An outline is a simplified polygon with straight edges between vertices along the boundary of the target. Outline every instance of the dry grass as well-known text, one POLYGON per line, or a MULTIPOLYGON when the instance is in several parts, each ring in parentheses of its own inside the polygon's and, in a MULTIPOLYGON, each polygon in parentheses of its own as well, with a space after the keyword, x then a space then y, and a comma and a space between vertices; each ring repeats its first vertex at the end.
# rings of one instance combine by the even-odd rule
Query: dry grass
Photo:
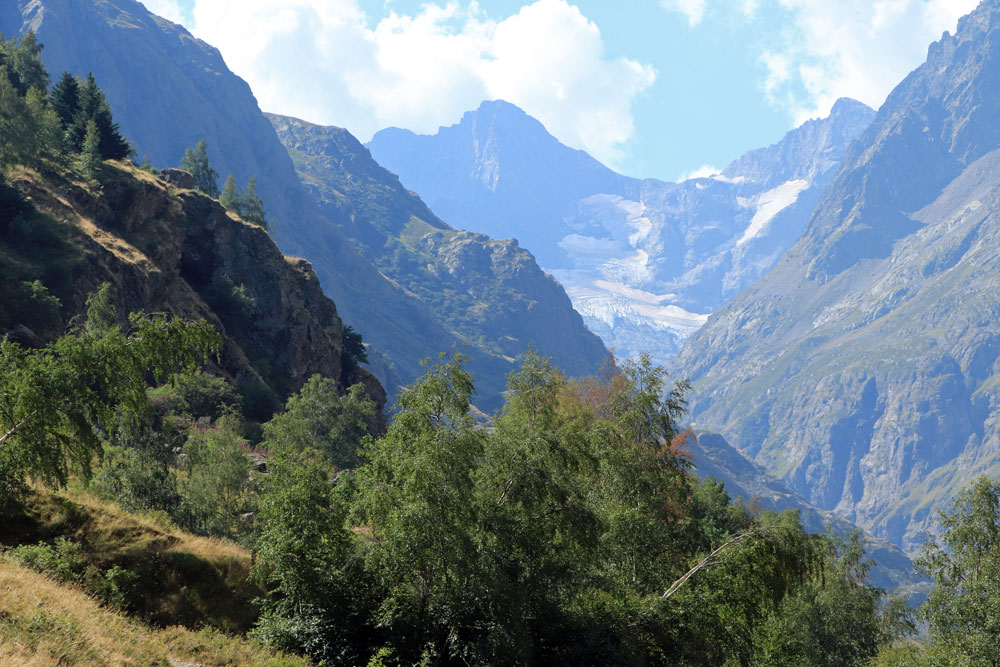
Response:
POLYGON ((138 611, 151 622, 160 626, 182 625, 190 628, 213 627, 230 633, 242 633, 251 628, 259 613, 252 601, 263 594, 248 578, 252 564, 250 553, 228 541, 198 537, 183 532, 164 519, 128 513, 117 506, 80 490, 56 492, 36 488, 27 500, 25 514, 0 520, 0 545, 12 546, 52 541, 59 536, 80 544, 86 561, 101 571, 117 566, 142 574, 146 594, 138 611))
POLYGON ((183 628, 153 629, 103 608, 93 599, 73 587, 60 585, 42 575, 0 558, 0 665, 49 666, 170 666, 169 658, 176 658, 210 666, 237 665, 276 667, 307 667, 305 660, 272 652, 249 642, 210 631, 194 632, 183 628))

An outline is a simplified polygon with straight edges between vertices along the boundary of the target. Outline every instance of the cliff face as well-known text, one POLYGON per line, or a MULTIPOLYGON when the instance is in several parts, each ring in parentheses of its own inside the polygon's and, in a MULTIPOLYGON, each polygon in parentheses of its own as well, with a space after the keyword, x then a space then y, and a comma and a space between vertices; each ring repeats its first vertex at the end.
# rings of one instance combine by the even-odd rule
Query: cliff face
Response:
POLYGON ((995 413, 1000 403, 1000 299, 998 290, 1000 229, 1000 130, 995 120, 1000 110, 1000 1, 988 0, 960 22, 957 35, 946 35, 929 49, 928 60, 893 91, 871 125, 850 150, 802 236, 773 270, 710 320, 675 361, 674 370, 693 379, 692 415, 700 425, 717 431, 820 508, 834 511, 910 550, 919 546, 921 533, 933 523, 936 510, 977 475, 1000 472, 1000 431, 995 413))
MULTIPOLYGON (((315 273, 307 261, 284 257, 264 230, 228 214, 217 202, 197 192, 177 186, 127 165, 108 164, 100 187, 92 187, 55 175, 21 171, 14 182, 39 211, 67 230, 77 257, 65 264, 73 268, 71 302, 64 305, 68 313, 83 313, 87 296, 105 282, 110 282, 118 312, 164 312, 188 319, 205 319, 223 333, 224 345, 219 364, 223 372, 238 382, 264 385, 282 397, 297 390, 313 373, 337 379, 345 386, 362 381, 377 403, 384 405, 385 393, 368 372, 341 363, 342 324, 334 303, 324 296, 315 273)), ((0 262, 13 261, 11 256, 0 253, 0 262)))
POLYGON ((572 376, 595 374, 609 357, 599 338, 588 330, 560 285, 540 269, 532 256, 514 240, 496 241, 485 235, 455 230, 434 215, 417 195, 404 189, 398 178, 378 165, 361 143, 342 128, 317 126, 294 118, 268 115, 289 151, 298 172, 323 212, 379 271, 425 305, 473 355, 473 365, 486 408, 495 409, 513 359, 523 354, 529 346, 554 359, 556 365, 572 376))

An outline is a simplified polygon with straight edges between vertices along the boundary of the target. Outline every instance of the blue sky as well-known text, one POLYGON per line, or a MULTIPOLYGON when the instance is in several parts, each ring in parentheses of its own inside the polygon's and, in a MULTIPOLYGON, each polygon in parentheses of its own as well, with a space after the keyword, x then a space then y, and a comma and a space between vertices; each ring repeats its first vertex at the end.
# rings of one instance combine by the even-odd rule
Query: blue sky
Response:
POLYGON ((502 96, 541 120, 562 142, 584 149, 625 174, 669 180, 722 167, 748 149, 771 144, 805 119, 826 114, 835 99, 847 95, 877 107, 895 84, 925 58, 927 46, 976 5, 976 0, 517 0, 282 0, 143 0, 149 9, 185 24, 196 35, 219 47, 231 68, 249 82, 264 109, 347 128, 364 141, 383 126, 395 125, 427 133, 454 122, 484 99, 502 96))

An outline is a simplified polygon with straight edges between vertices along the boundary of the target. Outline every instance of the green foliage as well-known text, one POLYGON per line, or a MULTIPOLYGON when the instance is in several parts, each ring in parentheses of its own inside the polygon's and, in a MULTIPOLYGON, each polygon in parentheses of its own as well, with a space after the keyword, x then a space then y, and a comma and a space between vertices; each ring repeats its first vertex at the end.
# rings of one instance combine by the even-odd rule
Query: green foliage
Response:
POLYGON ((246 192, 241 192, 235 182, 235 177, 231 173, 227 178, 219 198, 220 203, 227 209, 237 214, 244 220, 267 229, 268 221, 264 205, 257 192, 257 177, 251 177, 248 182, 246 192))
POLYGON ((860 664, 897 635, 881 605, 882 593, 861 583, 865 571, 857 540, 835 547, 829 538, 806 536, 794 512, 752 519, 743 507, 731 505, 720 483, 690 478, 677 425, 684 385, 670 385, 662 370, 642 361, 594 383, 570 384, 544 359, 530 353, 508 381, 507 404, 489 432, 476 427, 468 414, 473 385, 460 356, 433 367, 401 396, 397 414, 386 435, 364 447, 365 462, 354 475, 342 474, 335 489, 323 480, 328 474, 307 447, 282 448, 258 520, 260 553, 267 553, 259 574, 272 590, 256 636, 269 643, 303 652, 332 664, 359 664, 357 656, 368 655, 375 664, 751 664, 860 664), (687 569, 730 540, 734 546, 692 574, 671 598, 663 594, 687 569))
POLYGON ((5 308, 8 313, 9 324, 22 323, 32 328, 38 335, 45 336, 57 332, 62 322, 62 318, 60 313, 61 305, 59 299, 52 295, 40 280, 36 280, 29 282, 23 282, 16 286, 5 302, 5 308))
POLYGON ((163 414, 169 414, 177 416, 186 416, 194 420, 206 418, 214 421, 221 417, 229 408, 238 410, 241 405, 241 397, 231 383, 225 379, 205 372, 200 369, 192 373, 175 375, 170 382, 150 391, 150 395, 155 407, 163 414))
POLYGON ((138 166, 139 169, 148 173, 156 175, 160 173, 159 170, 152 166, 149 160, 148 155, 144 155, 142 162, 138 166))
POLYGON ((218 181, 219 175, 211 165, 205 140, 201 138, 194 147, 187 148, 181 162, 181 168, 191 173, 194 178, 196 189, 211 197, 219 197, 218 181))
POLYGON ((7 41, 0 38, 0 67, 6 68, 6 78, 15 88, 20 96, 26 96, 33 87, 38 91, 44 91, 48 88, 49 78, 41 59, 41 54, 43 47, 38 41, 34 31, 29 31, 21 38, 17 38, 7 41))
POLYGON ((260 503, 258 522, 262 526, 257 542, 254 577, 267 588, 268 595, 263 601, 262 617, 253 635, 267 644, 310 655, 315 659, 336 664, 354 664, 361 657, 350 647, 364 644, 355 633, 360 622, 352 608, 351 599, 360 582, 360 563, 352 557, 352 538, 345 525, 348 504, 329 481, 330 469, 309 455, 284 450, 272 462, 271 473, 260 503))
POLYGON ((934 580, 935 586, 921 610, 921 615, 928 623, 931 642, 941 652, 948 656, 946 665, 1000 665, 1000 578, 996 577, 1000 569, 1000 482, 981 478, 956 497, 950 513, 942 513, 940 521, 943 531, 940 544, 933 540, 927 542, 917 562, 918 568, 934 580))
POLYGON ((113 499, 124 509, 131 512, 141 512, 161 510, 171 512, 177 508, 181 500, 177 486, 176 474, 158 457, 151 452, 133 448, 117 447, 106 453, 102 467, 95 477, 93 487, 96 491, 113 499))
POLYGON ((792 667, 803 664, 851 667, 868 665, 882 647, 913 628, 904 609, 897 603, 883 606, 883 592, 864 583, 869 564, 863 560, 863 549, 859 534, 855 533, 846 540, 834 538, 823 544, 828 550, 822 575, 813 577, 783 600, 777 612, 771 616, 761 630, 755 651, 755 661, 760 664, 792 667))
POLYGON ((229 174, 225 182, 219 197, 219 202, 228 210, 238 213, 241 205, 242 196, 236 184, 233 174, 229 174))
POLYGON ((50 93, 50 106, 56 114, 64 131, 73 123, 80 108, 80 95, 81 83, 79 79, 67 71, 53 87, 50 93))
POLYGON ((27 94, 22 96, 8 78, 2 75, 3 66, 0 66, 0 169, 13 164, 35 164, 49 149, 54 140, 56 123, 54 114, 46 109, 43 94, 38 89, 32 88, 27 94))
MULTIPOLYGON (((102 90, 98 86, 92 74, 88 74, 88 78, 76 86, 77 98, 75 106, 69 97, 73 89, 59 90, 62 99, 56 105, 57 109, 67 108, 73 109, 72 120, 62 125, 65 134, 67 147, 74 152, 83 152, 87 149, 86 142, 91 130, 96 137, 96 153, 102 160, 127 158, 134 152, 130 143, 120 133, 118 126, 114 121, 111 109, 102 90)), ((57 110, 61 123, 63 112, 57 110)))
POLYGON ((248 323, 256 307, 256 302, 246 289, 245 285, 237 285, 227 276, 220 272, 216 272, 210 285, 204 295, 205 300, 226 324, 240 326, 248 323))
POLYGON ((105 282, 93 293, 89 295, 86 301, 86 318, 83 330, 85 335, 93 337, 99 337, 108 333, 120 330, 119 314, 112 300, 110 283, 105 282))
POLYGON ((82 575, 86 568, 87 562, 81 555, 81 545, 64 537, 57 537, 53 544, 42 543, 18 546, 6 552, 8 556, 20 564, 42 573, 58 581, 66 583, 74 582, 82 575))
POLYGON ((102 162, 99 143, 100 139, 96 123, 92 120, 88 120, 86 124, 86 131, 79 157, 79 165, 81 170, 86 177, 91 180, 96 180, 99 175, 101 164, 102 162))
POLYGON ((369 361, 367 351, 364 345, 362 336, 359 332, 355 331, 351 325, 344 325, 342 336, 342 361, 347 365, 357 365, 362 363, 367 364, 369 361))
POLYGON ((264 447, 273 452, 287 450, 301 453, 316 451, 338 468, 354 468, 359 462, 358 451, 376 417, 376 406, 366 394, 363 385, 354 385, 342 397, 337 381, 315 375, 307 381, 298 394, 289 398, 283 413, 277 415, 264 426, 264 447))
POLYGON ((0 500, 13 501, 11 494, 30 477, 50 483, 65 484, 72 465, 87 477, 93 457, 102 451, 97 428, 113 429, 118 411, 140 418, 149 412, 146 373, 161 379, 181 368, 193 369, 219 348, 220 337, 207 323, 195 324, 140 313, 130 316, 127 330, 109 330, 99 335, 67 334, 42 350, 25 350, 6 339, 0 342, 0 484, 0 500))
POLYGON ((214 427, 192 430, 184 447, 186 475, 181 478, 178 485, 183 504, 178 513, 178 520, 181 525, 199 534, 237 539, 245 532, 240 516, 251 509, 250 459, 243 446, 242 424, 238 414, 228 413, 219 419, 214 427))

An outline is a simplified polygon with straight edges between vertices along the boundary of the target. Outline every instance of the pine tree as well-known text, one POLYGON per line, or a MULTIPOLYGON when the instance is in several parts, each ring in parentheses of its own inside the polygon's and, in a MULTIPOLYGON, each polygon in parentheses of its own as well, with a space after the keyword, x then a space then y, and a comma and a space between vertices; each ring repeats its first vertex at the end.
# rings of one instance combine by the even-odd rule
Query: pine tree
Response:
POLYGON ((79 159, 81 169, 87 178, 94 180, 97 176, 101 165, 100 140, 97 124, 91 119, 86 126, 86 132, 79 159))
POLYGON ((77 113, 80 109, 80 83, 78 79, 67 71, 62 76, 51 91, 50 100, 51 107, 59 117, 63 131, 67 130, 73 123, 77 113))
POLYGON ((245 195, 242 198, 241 217, 248 222, 259 225, 265 229, 268 229, 268 221, 265 208, 263 202, 257 193, 257 180, 255 176, 249 179, 245 195))
POLYGON ((88 121, 94 121, 97 127, 99 150, 102 159, 123 159, 131 155, 133 150, 129 142, 120 133, 118 125, 113 120, 112 112, 103 92, 97 85, 93 74, 89 74, 85 82, 79 86, 78 97, 78 109, 67 132, 67 143, 70 150, 81 151, 86 134, 88 121))
POLYGON ((217 182, 219 176, 217 171, 211 166, 207 151, 207 144, 203 138, 193 147, 187 148, 181 163, 181 168, 191 173, 194 178, 196 189, 211 197, 218 197, 220 193, 217 182))
POLYGON ((225 182, 218 201, 228 210, 237 214, 241 214, 243 196, 236 185, 234 176, 230 173, 225 182))

